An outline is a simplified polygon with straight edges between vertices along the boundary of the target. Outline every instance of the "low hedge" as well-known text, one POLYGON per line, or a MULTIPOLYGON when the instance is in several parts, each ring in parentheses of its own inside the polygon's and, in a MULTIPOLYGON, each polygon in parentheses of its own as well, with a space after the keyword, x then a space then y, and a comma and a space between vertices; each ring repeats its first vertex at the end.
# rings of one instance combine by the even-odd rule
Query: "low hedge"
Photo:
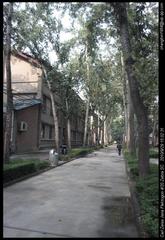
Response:
POLYGON ((67 161, 71 160, 72 158, 77 157, 85 156, 87 154, 91 153, 95 150, 97 150, 101 148, 103 146, 97 146, 93 147, 86 147, 74 148, 69 151, 68 154, 64 155, 62 155, 60 156, 60 160, 67 161))
POLYGON ((48 161, 41 161, 37 159, 38 160, 13 160, 8 163, 9 164, 4 164, 3 173, 3 182, 6 183, 13 180, 23 177, 29 174, 31 174, 38 171, 46 168, 50 165, 48 161))
POLYGON ((141 220, 144 226, 145 231, 147 232, 150 238, 158 238, 159 226, 158 228, 159 222, 159 215, 158 211, 159 207, 159 203, 158 199, 159 195, 158 193, 159 189, 158 180, 159 180, 158 175, 158 166, 155 164, 150 164, 150 171, 148 175, 144 178, 139 177, 138 168, 138 164, 137 159, 129 154, 129 152, 125 151, 124 156, 127 161, 129 169, 130 169, 131 177, 135 182, 135 190, 137 194, 140 207, 140 210, 141 220))
POLYGON ((150 165, 150 172, 148 176, 143 179, 139 178, 137 182, 136 187, 141 208, 141 211, 142 221, 144 225, 146 230, 151 238, 158 238, 159 226, 159 188, 158 169, 157 165, 151 164, 150 165))
POLYGON ((34 163, 25 163, 21 165, 12 165, 5 168, 4 171, 3 178, 4 176, 4 182, 8 182, 15 179, 22 177, 28 174, 32 173, 36 171, 36 167, 34 163))

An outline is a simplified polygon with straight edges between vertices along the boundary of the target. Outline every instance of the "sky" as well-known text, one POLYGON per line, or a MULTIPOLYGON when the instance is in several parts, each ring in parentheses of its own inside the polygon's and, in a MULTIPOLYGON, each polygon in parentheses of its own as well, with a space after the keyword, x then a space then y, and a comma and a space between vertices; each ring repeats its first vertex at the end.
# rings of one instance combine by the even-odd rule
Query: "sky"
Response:
MULTIPOLYGON (((67 10, 63 17, 61 17, 61 13, 58 9, 58 11, 54 11, 54 15, 58 20, 58 17, 61 21, 63 26, 65 26, 65 29, 68 30, 72 28, 71 21, 72 23, 71 18, 67 12, 67 10)), ((75 32, 74 34, 70 32, 62 31, 60 34, 60 40, 61 42, 65 42, 69 40, 74 37, 75 37, 75 32)), ((55 51, 53 50, 52 49, 51 42, 49 45, 48 51, 49 59, 52 65, 53 64, 57 61, 57 56, 55 51)), ((107 47, 102 43, 100 43, 99 46, 99 48, 101 52, 103 57, 105 57, 107 54, 107 47)), ((25 10, 25 2, 20 2, 19 4, 19 8, 23 10, 24 8, 25 10)), ((76 31, 80 29, 80 26, 78 22, 76 22, 75 21, 74 26, 76 30, 76 31)), ((112 44, 115 42, 113 38, 110 39, 110 44, 112 44)), ((78 52, 83 48, 81 47, 80 47, 75 50, 78 52)), ((100 4, 100 2, 96 2, 93 4, 100 4)), ((103 27, 106 28, 106 27, 105 23, 103 27)), ((31 5, 34 3, 28 3, 31 5)), ((110 50, 113 51, 113 49, 110 50)))

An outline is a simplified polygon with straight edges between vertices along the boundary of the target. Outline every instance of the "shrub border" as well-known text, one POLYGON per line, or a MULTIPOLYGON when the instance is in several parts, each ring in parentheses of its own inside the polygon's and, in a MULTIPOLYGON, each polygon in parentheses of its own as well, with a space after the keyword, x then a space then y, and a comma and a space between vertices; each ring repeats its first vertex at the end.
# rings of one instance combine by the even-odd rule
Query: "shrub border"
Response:
POLYGON ((147 232, 145 231, 140 214, 140 205, 138 199, 137 193, 135 188, 135 184, 136 184, 132 177, 132 175, 130 171, 130 169, 128 165, 127 159, 124 157, 124 153, 123 155, 125 163, 126 172, 128 177, 128 181, 131 197, 133 208, 133 210, 138 231, 140 235, 139 237, 142 238, 149 238, 149 236, 147 232))
POLYGON ((35 171, 34 173, 28 174, 24 176, 13 180, 5 183, 3 183, 3 187, 7 187, 16 183, 27 179, 33 177, 42 173, 48 171, 52 169, 60 166, 70 162, 79 158, 84 157, 89 154, 93 152, 94 151, 100 150, 100 149, 105 147, 101 147, 98 149, 92 149, 91 148, 92 152, 89 151, 89 152, 81 154, 69 159, 70 160, 64 161, 63 162, 59 164, 60 161, 59 161, 57 166, 51 166, 42 170, 35 171))

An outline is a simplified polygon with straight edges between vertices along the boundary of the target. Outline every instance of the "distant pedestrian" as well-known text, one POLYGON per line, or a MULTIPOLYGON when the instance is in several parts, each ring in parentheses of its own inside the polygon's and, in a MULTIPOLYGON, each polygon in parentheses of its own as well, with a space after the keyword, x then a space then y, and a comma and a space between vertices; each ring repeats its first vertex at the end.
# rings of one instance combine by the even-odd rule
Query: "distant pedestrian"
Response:
POLYGON ((121 155, 122 145, 121 143, 117 143, 117 147, 119 156, 121 155))

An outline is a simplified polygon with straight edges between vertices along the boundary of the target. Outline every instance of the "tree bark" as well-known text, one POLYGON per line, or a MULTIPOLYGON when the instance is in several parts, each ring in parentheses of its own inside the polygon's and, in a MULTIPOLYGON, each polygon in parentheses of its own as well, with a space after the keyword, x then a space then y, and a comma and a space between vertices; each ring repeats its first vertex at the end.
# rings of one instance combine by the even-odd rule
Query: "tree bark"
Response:
POLYGON ((46 71, 43 65, 42 66, 42 67, 44 74, 48 87, 50 91, 50 95, 52 106, 52 110, 54 122, 55 143, 55 148, 58 154, 60 154, 59 141, 59 126, 57 112, 57 108, 56 106, 53 92, 52 92, 50 83, 48 79, 46 71))
POLYGON ((127 16, 126 3, 118 2, 117 3, 113 3, 117 21, 119 25, 121 42, 123 54, 124 59, 125 67, 127 74, 130 90, 131 99, 133 104, 134 110, 137 118, 138 130, 138 154, 139 170, 139 174, 142 178, 143 177, 147 175, 149 171, 149 142, 148 121, 148 117, 147 110, 142 100, 138 87, 138 83, 135 75, 134 68, 134 61, 132 55, 132 50, 130 42, 130 37, 128 29, 128 20, 127 16))
POLYGON ((156 139, 157 141, 156 136, 157 125, 158 121, 157 116, 157 112, 155 112, 153 116, 154 120, 153 118, 153 125, 152 138, 152 146, 154 147, 156 144, 156 139))
POLYGON ((121 76, 123 83, 123 100, 124 110, 124 114, 125 130, 125 136, 124 143, 128 150, 129 136, 129 128, 128 123, 129 125, 128 114, 128 88, 126 79, 126 75, 124 65, 122 53, 121 54, 121 76))
POLYGON ((123 58, 122 53, 121 55, 121 61, 122 69, 123 87, 124 95, 123 99, 124 101, 125 119, 125 123, 126 141, 126 145, 131 155, 136 155, 135 138, 134 130, 135 132, 134 125, 134 111, 132 102, 130 92, 130 90, 127 79, 128 78, 126 74, 123 58))
POLYGON ((4 150, 3 159, 5 163, 9 162, 10 153, 11 147, 11 132, 12 120, 13 102, 12 92, 11 81, 11 67, 10 63, 11 55, 11 33, 12 23, 11 23, 13 8, 13 3, 11 2, 10 1, 9 6, 7 21, 7 25, 6 42, 6 47, 5 51, 6 57, 6 76, 7 94, 7 98, 6 117, 5 122, 6 122, 5 126, 4 145, 4 150))
POLYGON ((85 122, 84 133, 83 146, 86 146, 87 136, 88 127, 88 123, 89 109, 89 98, 87 99, 86 108, 85 122))
POLYGON ((71 127, 70 120, 68 117, 67 122, 67 139, 68 143, 67 141, 68 147, 67 145, 69 151, 71 148, 71 127))
POLYGON ((109 117, 106 122, 107 122, 107 133, 108 143, 111 143, 112 142, 111 129, 112 117, 109 117))
POLYGON ((71 149, 71 128, 69 114, 69 110, 68 101, 66 98, 66 106, 67 116, 68 114, 67 119, 67 141, 68 147, 67 145, 68 149, 71 149))
POLYGON ((131 155, 136 155, 135 139, 135 135, 134 120, 134 111, 130 95, 130 91, 128 88, 128 103, 129 101, 128 108, 129 106, 128 110, 129 114, 128 121, 129 131, 129 135, 128 148, 131 155))
POLYGON ((56 106, 54 96, 51 90, 50 89, 50 94, 52 106, 52 109, 54 122, 55 128, 54 126, 55 134, 55 147, 58 154, 60 154, 59 141, 59 128, 58 119, 56 106))
MULTIPOLYGON (((86 108, 85 123, 84 129, 84 133, 83 146, 86 146, 87 137, 88 125, 89 108, 91 106, 89 106, 90 104, 90 98, 89 96, 87 97, 86 108)), ((86 81, 87 87, 90 81, 90 71, 89 67, 90 69, 89 63, 88 48, 88 41, 86 41, 86 81)))
POLYGON ((104 121, 104 144, 107 145, 108 145, 108 138, 107 125, 107 121, 104 121))

